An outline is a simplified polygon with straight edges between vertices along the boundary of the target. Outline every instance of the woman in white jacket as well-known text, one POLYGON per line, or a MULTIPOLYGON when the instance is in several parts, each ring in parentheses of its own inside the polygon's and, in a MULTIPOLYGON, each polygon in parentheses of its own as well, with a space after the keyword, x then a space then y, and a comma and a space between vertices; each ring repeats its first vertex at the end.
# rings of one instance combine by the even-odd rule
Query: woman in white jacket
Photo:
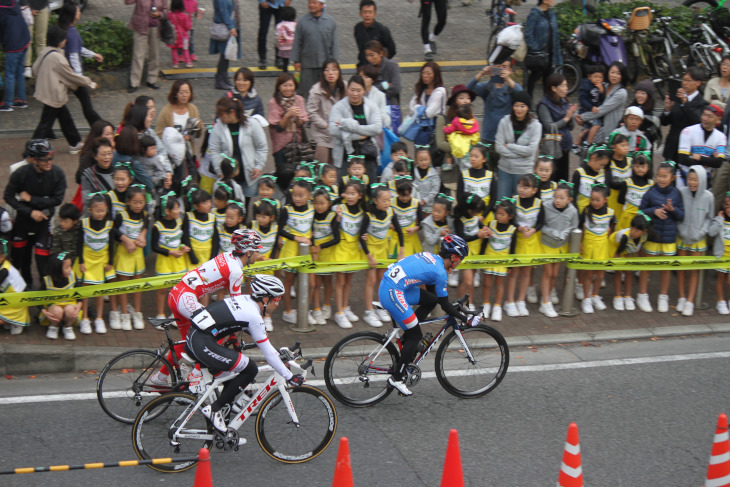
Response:
POLYGON ((243 112, 243 105, 236 99, 224 97, 219 99, 216 105, 217 120, 209 136, 208 147, 211 169, 217 177, 221 177, 221 167, 222 154, 235 159, 240 163, 241 170, 234 179, 239 183, 243 190, 244 195, 248 198, 257 195, 257 185, 267 159, 269 148, 266 134, 260 123, 254 117, 246 117, 243 112))
POLYGON ((355 154, 364 155, 366 162, 366 172, 371 183, 376 180, 376 171, 378 162, 377 145, 375 139, 382 131, 383 124, 381 115, 376 105, 365 98, 365 83, 362 77, 354 74, 349 80, 347 86, 347 97, 339 101, 333 106, 329 119, 329 130, 333 138, 333 147, 332 151, 333 163, 338 168, 339 176, 346 174, 347 167, 344 163, 347 155, 355 154))
MULTIPOLYGON (((416 115, 420 107, 425 107, 423 114, 424 118, 433 119, 435 128, 435 120, 439 115, 443 115, 446 111, 447 91, 443 84, 440 67, 438 64, 432 61, 427 61, 421 68, 419 79, 415 85, 414 90, 414 94, 410 101, 409 106, 412 116, 416 115)), ((421 145, 429 144, 429 139, 420 140, 416 137, 415 143, 421 145)))

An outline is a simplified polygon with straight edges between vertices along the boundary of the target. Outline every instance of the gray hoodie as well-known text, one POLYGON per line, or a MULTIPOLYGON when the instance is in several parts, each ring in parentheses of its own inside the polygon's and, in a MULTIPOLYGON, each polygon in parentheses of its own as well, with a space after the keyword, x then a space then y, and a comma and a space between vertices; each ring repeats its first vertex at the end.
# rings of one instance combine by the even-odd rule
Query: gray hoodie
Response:
POLYGON ((717 259, 722 258, 725 252, 725 234, 724 223, 725 219, 724 216, 715 216, 711 221, 711 223, 708 235, 714 237, 713 250, 712 248, 713 254, 717 259))
POLYGON ((579 223, 578 211, 574 205, 570 204, 561 212, 554 205, 552 201, 543 206, 545 219, 543 227, 541 229, 541 243, 550 248, 561 248, 566 242, 571 232, 578 227, 579 223))
POLYGON ((500 120, 497 130, 495 145, 496 151, 501 155, 498 164, 499 169, 513 175, 518 175, 532 173, 537 156, 538 150, 542 135, 542 126, 536 118, 534 117, 516 141, 515 139, 513 126, 509 114, 500 120), (509 147, 505 146, 509 143, 509 147))
POLYGON ((699 178, 699 183, 698 190, 694 193, 687 187, 679 188, 685 212, 684 219, 679 223, 677 228, 678 236, 685 244, 694 244, 706 237, 713 217, 714 207, 714 196, 707 188, 707 172, 704 166, 698 165, 694 165, 689 168, 689 171, 695 171, 699 178))
MULTIPOLYGON (((437 253, 442 237, 439 233, 443 227, 437 227, 434 222, 433 217, 430 215, 422 221, 420 225, 423 233, 423 237, 424 251, 437 253)), ((449 216, 447 219, 447 227, 451 230, 453 230, 453 219, 449 216)))

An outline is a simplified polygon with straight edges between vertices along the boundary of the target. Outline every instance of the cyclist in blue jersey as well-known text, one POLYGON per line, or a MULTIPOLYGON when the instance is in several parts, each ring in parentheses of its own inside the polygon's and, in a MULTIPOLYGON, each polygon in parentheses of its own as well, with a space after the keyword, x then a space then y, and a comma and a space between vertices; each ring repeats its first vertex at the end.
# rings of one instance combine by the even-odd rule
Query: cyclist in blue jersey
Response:
POLYGON ((412 394, 405 382, 405 371, 407 366, 416 356, 418 344, 423 337, 419 322, 424 320, 437 304, 448 314, 472 326, 476 326, 481 318, 477 315, 468 319, 449 302, 447 290, 447 275, 457 267, 468 254, 468 246, 465 240, 457 235, 449 234, 443 238, 438 255, 426 252, 411 255, 389 266, 379 286, 379 297, 381 305, 388 311, 396 323, 403 329, 401 357, 392 376, 388 378, 388 383, 404 395, 408 396, 412 394), (420 305, 415 312, 411 305, 420 305), (429 290, 420 289, 420 285, 425 285, 429 290))

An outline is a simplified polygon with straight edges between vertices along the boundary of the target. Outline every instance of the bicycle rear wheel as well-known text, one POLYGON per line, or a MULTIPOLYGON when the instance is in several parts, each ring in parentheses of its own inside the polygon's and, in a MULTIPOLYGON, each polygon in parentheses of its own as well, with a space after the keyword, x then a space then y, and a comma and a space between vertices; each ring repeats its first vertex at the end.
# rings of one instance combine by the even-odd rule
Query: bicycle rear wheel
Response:
POLYGON ((132 424, 143 406, 161 394, 173 390, 177 383, 173 368, 165 358, 150 350, 139 349, 125 352, 112 359, 104 368, 100 374, 97 383, 97 395, 98 401, 104 412, 112 418, 123 423, 132 424), (163 388, 149 384, 149 378, 164 366, 171 372, 169 379, 171 383, 169 388, 163 388))
POLYGON ((472 328, 466 328, 461 331, 464 341, 463 345, 454 331, 447 336, 437 350, 435 369, 437 378, 442 387, 453 395, 463 398, 473 398, 482 396, 495 389, 505 376, 509 363, 509 350, 505 339, 497 330, 485 325, 480 325, 472 328), (464 345, 468 348, 473 360, 467 355, 464 345))
POLYGON ((372 358, 377 350, 385 343, 387 336, 371 332, 358 332, 344 338, 334 346, 328 355, 325 365, 325 382, 330 393, 339 401, 346 405, 354 407, 362 407, 371 405, 381 401, 391 393, 392 389, 387 382, 399 360, 399 354, 394 344, 390 342, 376 359, 372 358))
POLYGON ((256 422, 256 433, 259 444, 266 454, 278 461, 291 464, 309 461, 323 452, 331 443, 337 427, 337 416, 335 407, 329 397, 317 388, 308 385, 287 390, 299 423, 293 423, 281 392, 277 391, 265 400, 259 411, 256 422))
MULTIPOLYGON (((190 414, 197 402, 197 397, 187 393, 170 393, 155 399, 144 406, 135 420, 132 432, 132 441, 134 449, 138 457, 143 460, 157 458, 188 458, 197 457, 200 448, 210 449, 213 443, 215 434, 212 425, 198 409, 189 419, 180 433, 183 435, 188 434, 198 438, 188 438, 174 437, 175 431, 190 414)), ((185 471, 195 466, 197 459, 183 462, 152 465, 146 465, 154 470, 166 473, 185 471)))

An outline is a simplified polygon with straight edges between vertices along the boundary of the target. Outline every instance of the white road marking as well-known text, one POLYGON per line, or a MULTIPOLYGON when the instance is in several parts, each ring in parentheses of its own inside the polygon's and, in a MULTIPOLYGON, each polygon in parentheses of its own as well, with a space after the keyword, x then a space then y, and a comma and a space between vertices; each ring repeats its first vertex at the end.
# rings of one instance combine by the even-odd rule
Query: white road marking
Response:
MULTIPOLYGON (((619 366, 624 365, 635 365, 682 361, 724 358, 730 358, 730 350, 720 352, 712 352, 691 354, 671 355, 590 361, 568 363, 533 365, 513 365, 509 367, 508 374, 524 372, 537 372, 619 366)), ((7 405, 45 402, 95 400, 97 399, 96 393, 77 393, 75 394, 36 395, 0 398, 0 405, 7 405)), ((325 387, 324 380, 310 380, 305 383, 317 387, 325 387)), ((463 370, 459 371, 452 371, 450 375, 460 375, 473 374, 474 371, 463 370)), ((119 391, 105 397, 125 397, 127 392, 119 391)), ((435 372, 422 372, 422 378, 435 378, 435 372)))

